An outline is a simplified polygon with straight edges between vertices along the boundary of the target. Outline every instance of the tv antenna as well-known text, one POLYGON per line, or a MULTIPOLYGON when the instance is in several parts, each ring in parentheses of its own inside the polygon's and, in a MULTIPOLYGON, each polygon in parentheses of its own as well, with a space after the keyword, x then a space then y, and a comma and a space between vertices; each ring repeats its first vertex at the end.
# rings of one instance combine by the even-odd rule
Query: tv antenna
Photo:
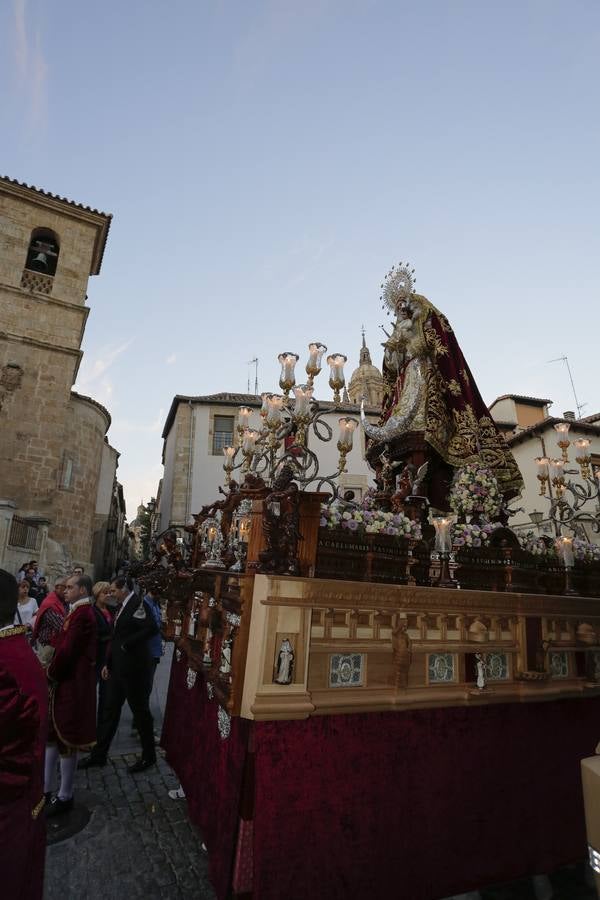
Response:
POLYGON ((560 361, 565 363, 568 372, 577 411, 577 416, 580 420, 583 408, 587 405, 586 403, 580 404, 578 400, 576 392, 573 378, 568 359, 569 358, 565 355, 547 362, 551 363, 560 361))
POLYGON ((254 358, 247 362, 248 368, 248 374, 247 391, 250 395, 251 376, 250 369, 251 365, 255 367, 254 382, 254 393, 257 397, 258 393, 258 358, 254 358))

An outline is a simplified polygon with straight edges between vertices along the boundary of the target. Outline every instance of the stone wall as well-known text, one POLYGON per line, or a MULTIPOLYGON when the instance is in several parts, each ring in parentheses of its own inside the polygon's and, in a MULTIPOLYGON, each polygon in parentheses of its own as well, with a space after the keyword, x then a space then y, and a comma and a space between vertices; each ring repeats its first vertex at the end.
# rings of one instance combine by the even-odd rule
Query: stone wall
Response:
POLYGON ((172 498, 170 524, 182 525, 187 524, 192 512, 189 508, 190 496, 190 480, 193 463, 192 457, 195 438, 193 408, 190 404, 180 403, 178 407, 173 427, 176 433, 175 442, 175 457, 173 469, 172 498))

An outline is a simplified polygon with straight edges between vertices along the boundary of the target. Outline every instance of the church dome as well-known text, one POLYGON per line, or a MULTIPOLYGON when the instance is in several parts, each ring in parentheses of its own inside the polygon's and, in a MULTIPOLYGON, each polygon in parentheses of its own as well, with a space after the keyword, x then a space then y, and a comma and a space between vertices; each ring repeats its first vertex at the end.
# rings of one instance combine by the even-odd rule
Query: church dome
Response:
POLYGON ((379 369, 372 364, 370 352, 365 343, 365 335, 363 330, 361 347, 358 367, 352 374, 348 387, 348 394, 351 402, 359 405, 364 398, 367 405, 381 407, 383 398, 383 377, 379 369))

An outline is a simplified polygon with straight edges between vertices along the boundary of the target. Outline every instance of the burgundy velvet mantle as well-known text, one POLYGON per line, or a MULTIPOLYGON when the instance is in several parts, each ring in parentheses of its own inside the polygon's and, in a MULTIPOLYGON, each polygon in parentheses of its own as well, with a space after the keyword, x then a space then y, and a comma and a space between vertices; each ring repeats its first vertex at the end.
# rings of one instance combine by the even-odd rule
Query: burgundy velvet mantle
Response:
MULTIPOLYGON (((431 900, 529 874, 543 873, 587 855, 578 761, 592 754, 600 736, 600 698, 548 702, 319 717, 301 721, 253 723, 252 732, 254 747, 253 896, 256 900, 347 900, 367 896, 372 900, 394 897, 431 900)), ((211 874, 219 900, 229 897, 240 815, 241 788, 251 723, 233 719, 231 737, 221 742, 216 724, 216 703, 208 701, 202 677, 190 692, 185 685, 186 662, 173 664, 163 741, 168 759, 184 784, 192 819, 201 827, 209 851, 211 874)))

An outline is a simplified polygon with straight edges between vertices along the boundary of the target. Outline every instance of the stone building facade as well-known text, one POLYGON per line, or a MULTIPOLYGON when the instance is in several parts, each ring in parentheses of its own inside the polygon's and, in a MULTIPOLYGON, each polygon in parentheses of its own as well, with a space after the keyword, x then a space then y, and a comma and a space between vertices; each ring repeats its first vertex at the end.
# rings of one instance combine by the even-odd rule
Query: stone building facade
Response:
MULTIPOLYGON (((168 528, 181 529, 192 521, 192 516, 205 504, 218 498, 219 486, 225 484, 223 447, 233 445, 238 441, 239 409, 242 405, 252 410, 251 427, 261 428, 260 414, 261 398, 255 395, 223 392, 204 396, 188 396, 178 395, 173 399, 163 431, 163 458, 164 472, 157 496, 157 511, 152 527, 153 534, 159 534, 168 528)), ((339 483, 346 490, 352 489, 359 500, 372 482, 372 474, 364 458, 364 433, 360 427, 354 434, 354 447, 347 457, 347 471, 339 477, 339 483)), ((309 445, 318 457, 320 472, 324 474, 336 472, 338 462, 337 440, 322 442, 309 434, 309 445)), ((341 416, 350 416, 359 419, 359 406, 348 402, 337 405, 321 400, 320 405, 324 412, 324 420, 336 436, 339 428, 338 421, 341 416)), ((365 411, 370 421, 377 421, 381 408, 367 405, 365 411)))
MULTIPOLYGON (((97 500, 110 417, 108 411, 96 401, 72 391, 82 357, 81 344, 89 310, 86 304, 89 276, 99 274, 111 219, 109 215, 14 181, 0 177, 0 433, 0 565, 10 569, 31 558, 37 558, 50 575, 76 561, 92 572, 97 500)), ((113 451, 113 471, 103 475, 113 483, 118 455, 113 451)))

